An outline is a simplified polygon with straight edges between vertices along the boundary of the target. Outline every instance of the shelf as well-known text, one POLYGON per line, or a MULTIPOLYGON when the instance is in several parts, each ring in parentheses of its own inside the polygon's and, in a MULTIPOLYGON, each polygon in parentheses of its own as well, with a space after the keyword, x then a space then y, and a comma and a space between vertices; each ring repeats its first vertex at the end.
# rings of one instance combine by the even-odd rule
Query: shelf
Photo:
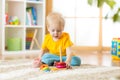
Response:
POLYGON ((7 0, 5 1, 14 2, 24 2, 24 0, 7 0))
MULTIPOLYGON (((0 32, 0 55, 5 56, 11 56, 15 57, 15 55, 20 56, 31 55, 35 55, 39 53, 40 53, 40 48, 42 43, 43 37, 45 30, 44 32, 45 22, 45 0, 31 1, 25 0, 0 0, 0 32), (29 30, 37 30, 37 33, 35 38, 33 39, 36 41, 38 41, 33 45, 32 49, 26 48, 27 42, 27 31, 29 30), (33 15, 30 15, 31 20, 31 24, 27 24, 28 18, 28 16, 26 15, 31 14, 31 12, 29 14, 27 10, 28 8, 32 9, 32 14, 33 15), (36 45, 37 43, 38 42, 40 46, 36 45)), ((30 23, 29 21, 28 23, 30 23)))
POLYGON ((5 54, 8 55, 9 54, 10 55, 15 54, 19 55, 30 54, 36 54, 40 53, 40 50, 27 50, 25 51, 5 51, 4 56, 5 54))
POLYGON ((34 53, 38 53, 36 54, 40 53, 40 50, 26 50, 26 53, 29 54, 34 53))
POLYGON ((21 28, 25 26, 23 25, 5 25, 5 27, 14 28, 21 28))
POLYGON ((12 2, 23 2, 36 4, 43 4, 43 1, 36 1, 30 0, 32 1, 26 0, 28 1, 22 0, 7 0, 5 1, 12 2))
POLYGON ((43 26, 37 25, 5 25, 6 29, 7 27, 10 28, 24 28, 22 27, 31 28, 43 28, 43 26))
POLYGON ((43 4, 43 1, 26 1, 27 3, 38 4, 43 4))
POLYGON ((35 25, 26 25, 26 28, 43 28, 43 26, 35 25))
POLYGON ((14 54, 22 54, 26 52, 24 51, 5 51, 4 55, 5 54, 11 54, 9 55, 14 54))

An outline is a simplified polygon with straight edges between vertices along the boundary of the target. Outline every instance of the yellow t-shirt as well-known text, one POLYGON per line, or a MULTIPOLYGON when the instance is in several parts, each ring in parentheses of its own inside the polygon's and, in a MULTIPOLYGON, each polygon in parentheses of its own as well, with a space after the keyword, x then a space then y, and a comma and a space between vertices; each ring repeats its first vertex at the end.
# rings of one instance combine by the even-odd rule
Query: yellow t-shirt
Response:
POLYGON ((51 35, 49 34, 46 35, 42 45, 42 49, 47 50, 52 54, 59 55, 60 53, 60 46, 62 51, 62 56, 66 56, 66 48, 72 46, 73 45, 72 41, 71 41, 68 33, 63 32, 59 40, 57 41, 55 41, 53 40, 51 35))

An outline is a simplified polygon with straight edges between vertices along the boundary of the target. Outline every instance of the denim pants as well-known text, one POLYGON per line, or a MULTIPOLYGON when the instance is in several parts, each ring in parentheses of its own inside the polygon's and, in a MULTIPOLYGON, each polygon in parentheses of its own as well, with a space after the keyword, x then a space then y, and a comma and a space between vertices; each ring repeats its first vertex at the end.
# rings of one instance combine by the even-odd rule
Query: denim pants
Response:
MULTIPOLYGON (((60 56, 54 55, 49 53, 45 53, 42 57, 42 62, 49 65, 50 66, 52 66, 54 63, 54 61, 60 61, 60 56)), ((80 66, 81 62, 81 59, 80 58, 76 56, 72 56, 71 62, 70 65, 73 66, 80 66)), ((62 61, 65 62, 66 60, 66 56, 62 56, 62 61)))

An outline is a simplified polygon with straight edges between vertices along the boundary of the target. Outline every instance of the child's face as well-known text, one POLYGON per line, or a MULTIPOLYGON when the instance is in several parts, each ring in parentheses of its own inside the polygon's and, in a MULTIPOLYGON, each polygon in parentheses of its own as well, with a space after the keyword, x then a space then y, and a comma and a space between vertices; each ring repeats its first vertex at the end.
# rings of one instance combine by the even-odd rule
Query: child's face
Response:
POLYGON ((63 27, 59 27, 58 25, 52 25, 48 27, 48 31, 49 31, 53 38, 53 39, 58 40, 61 36, 62 35, 63 27))

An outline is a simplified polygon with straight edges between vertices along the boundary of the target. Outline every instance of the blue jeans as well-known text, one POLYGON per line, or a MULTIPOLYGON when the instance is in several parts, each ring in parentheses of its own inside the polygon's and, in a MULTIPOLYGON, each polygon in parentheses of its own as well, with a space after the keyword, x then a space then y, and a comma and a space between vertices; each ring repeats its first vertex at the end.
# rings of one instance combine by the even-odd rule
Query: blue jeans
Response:
MULTIPOLYGON (((54 64, 54 61, 60 61, 60 57, 59 56, 48 53, 45 53, 42 57, 42 62, 49 65, 50 66, 54 64)), ((71 62, 70 65, 73 66, 80 66, 81 62, 80 58, 76 56, 72 56, 71 62)), ((66 56, 62 56, 62 61, 65 62, 66 60, 66 56)))

